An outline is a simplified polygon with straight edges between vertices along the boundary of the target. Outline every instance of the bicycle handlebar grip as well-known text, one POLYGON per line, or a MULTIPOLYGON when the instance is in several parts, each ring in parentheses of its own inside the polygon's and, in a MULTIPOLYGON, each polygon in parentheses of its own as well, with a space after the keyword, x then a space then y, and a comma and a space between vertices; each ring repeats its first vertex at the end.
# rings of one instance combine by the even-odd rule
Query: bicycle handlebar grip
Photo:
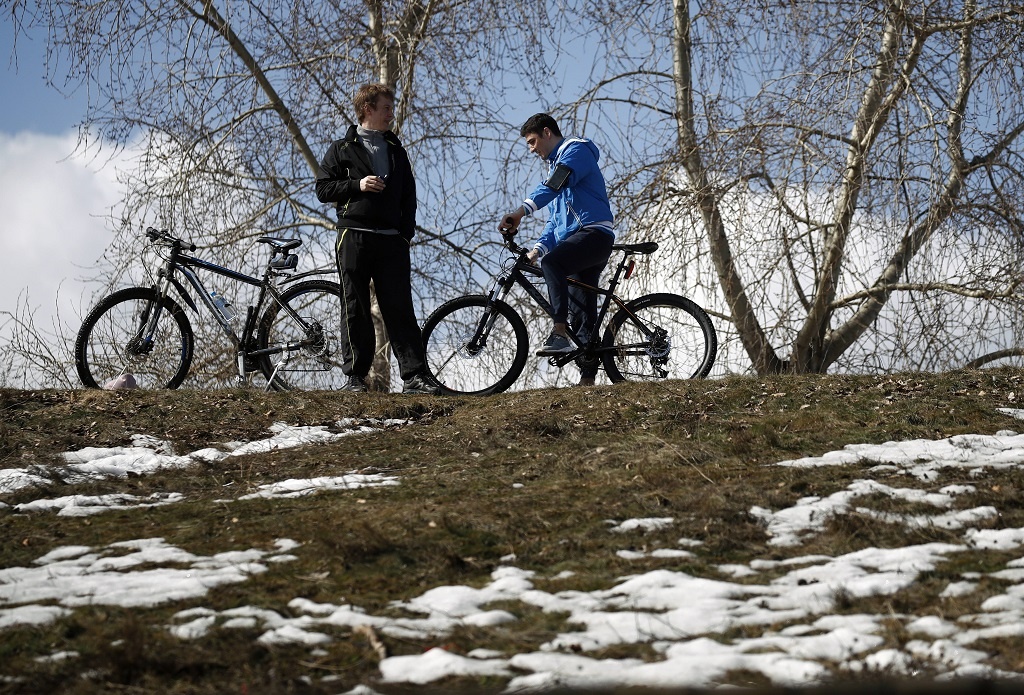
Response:
POLYGON ((153 227, 147 227, 145 231, 146 236, 152 241, 157 241, 162 239, 170 245, 175 246, 180 249, 192 252, 196 251, 197 247, 194 243, 187 243, 180 239, 174 237, 166 230, 158 230, 153 227))

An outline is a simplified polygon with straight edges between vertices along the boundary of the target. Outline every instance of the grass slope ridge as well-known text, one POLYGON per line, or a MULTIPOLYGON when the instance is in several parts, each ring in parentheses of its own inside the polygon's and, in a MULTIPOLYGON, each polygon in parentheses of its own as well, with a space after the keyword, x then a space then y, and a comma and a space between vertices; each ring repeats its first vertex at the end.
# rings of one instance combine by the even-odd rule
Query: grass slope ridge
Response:
MULTIPOLYGON (((493 650, 536 648, 563 629, 563 617, 536 611, 500 628, 464 627, 435 644, 339 630, 322 655, 312 658, 307 647, 259 645, 251 632, 222 630, 200 640, 179 640, 162 628, 191 604, 219 611, 250 604, 284 612, 294 597, 385 612, 391 603, 449 583, 482 587, 502 559, 514 554, 516 566, 550 576, 567 569, 576 574, 558 589, 595 590, 647 567, 616 555, 624 539, 608 532, 608 520, 672 516, 673 527, 644 533, 636 550, 674 548, 680 536, 704 542, 695 558, 656 566, 719 579, 718 565, 817 553, 834 556, 868 547, 899 547, 908 543, 957 542, 959 536, 939 528, 914 529, 844 514, 798 549, 773 547, 751 508, 787 508, 803 497, 832 495, 860 476, 862 468, 791 469, 766 464, 839 450, 844 445, 1024 430, 1024 425, 997 410, 1024 403, 1024 371, 1000 370, 878 376, 781 376, 520 392, 475 399, 350 393, 262 393, 245 390, 138 392, 0 390, 0 468, 51 470, 63 452, 98 446, 125 446, 136 433, 168 440, 179 455, 221 442, 259 440, 274 423, 330 426, 344 418, 405 419, 408 425, 319 445, 247 455, 123 480, 49 484, 0 496, 0 568, 27 567, 44 554, 65 545, 101 546, 155 536, 197 555, 271 546, 282 537, 300 542, 296 559, 238 585, 217 588, 200 601, 173 603, 143 610, 90 606, 47 626, 0 629, 1 672, 20 681, 0 684, 0 692, 339 692, 377 678, 380 655, 416 654, 435 645, 462 653, 482 646, 493 650), (183 503, 77 518, 15 513, 13 506, 33 498, 128 492, 141 497, 157 493, 180 492, 183 503), (344 475, 353 471, 396 476, 399 486, 289 499, 238 499, 263 485, 288 479, 344 475), (59 650, 79 653, 73 663, 36 660, 59 650)), ((979 488, 957 504, 995 506, 1001 514, 984 527, 1024 529, 1024 474, 1014 469, 969 482, 967 472, 949 472, 928 488, 970 482, 979 488)), ((914 589, 889 598, 889 606, 852 601, 849 611, 931 611, 955 621, 957 611, 975 611, 985 592, 959 605, 925 605, 938 592, 914 589)), ((995 667, 1024 672, 1021 638, 1006 638, 1003 644, 987 644, 995 667)), ((924 582, 948 582, 965 572, 989 570, 970 557, 955 557, 924 582)), ((500 692, 505 680, 482 678, 444 684, 444 691, 500 692)), ((591 657, 657 659, 646 645, 621 645, 591 657)), ((875 500, 878 511, 906 511, 907 502, 875 500)), ((764 685, 749 674, 736 673, 729 684, 764 685)), ((378 692, 403 692, 402 687, 374 684, 378 692)), ((902 639, 895 623, 891 641, 902 639)))

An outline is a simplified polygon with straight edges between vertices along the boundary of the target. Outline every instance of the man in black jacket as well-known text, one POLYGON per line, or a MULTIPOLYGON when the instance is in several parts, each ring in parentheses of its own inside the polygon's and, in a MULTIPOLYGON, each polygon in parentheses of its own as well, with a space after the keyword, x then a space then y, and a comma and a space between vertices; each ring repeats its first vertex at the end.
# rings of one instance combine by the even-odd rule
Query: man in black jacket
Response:
POLYGON ((338 238, 336 244, 336 257, 343 293, 342 349, 343 371, 349 378, 344 390, 361 392, 367 390, 365 379, 374 357, 375 341, 370 305, 370 284, 372 280, 380 309, 404 382, 403 393, 439 393, 426 375, 423 343, 412 300, 411 287, 410 241, 415 231, 416 197, 415 182, 408 156, 395 134, 389 128, 394 116, 394 92, 382 84, 368 84, 358 90, 354 103, 359 126, 351 126, 344 138, 332 143, 321 163, 315 187, 319 201, 336 203, 338 238))

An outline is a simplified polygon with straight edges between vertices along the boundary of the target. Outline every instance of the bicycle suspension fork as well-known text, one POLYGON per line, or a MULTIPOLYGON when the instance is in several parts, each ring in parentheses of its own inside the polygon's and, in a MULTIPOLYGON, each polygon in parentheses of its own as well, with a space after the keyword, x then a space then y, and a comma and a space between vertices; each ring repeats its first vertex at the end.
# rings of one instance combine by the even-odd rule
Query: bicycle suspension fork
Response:
POLYGON ((469 345, 469 350, 480 349, 485 346, 488 337, 498 316, 498 312, 492 309, 497 302, 504 300, 511 290, 514 283, 511 274, 499 276, 496 280, 494 285, 488 295, 484 312, 480 319, 469 345))
POLYGON ((169 295, 175 263, 176 250, 172 250, 171 256, 159 273, 158 280, 153 286, 155 297, 143 317, 143 322, 139 329, 139 334, 129 343, 128 351, 138 354, 148 354, 152 349, 158 324, 164 309, 164 299, 169 295))

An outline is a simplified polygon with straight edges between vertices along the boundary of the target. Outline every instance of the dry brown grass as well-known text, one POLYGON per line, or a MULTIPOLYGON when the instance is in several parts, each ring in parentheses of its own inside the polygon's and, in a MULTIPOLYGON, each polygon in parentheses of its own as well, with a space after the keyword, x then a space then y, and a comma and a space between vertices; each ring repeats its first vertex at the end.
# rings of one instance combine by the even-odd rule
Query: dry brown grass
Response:
MULTIPOLYGON (((839 554, 866 547, 895 547, 907 541, 905 528, 854 514, 843 515, 798 550, 770 547, 763 527, 748 513, 752 505, 780 509, 810 495, 829 496, 864 474, 860 468, 794 469, 765 465, 842 448, 846 445, 1014 429, 1014 421, 996 411, 1024 397, 1024 372, 1007 369, 930 375, 914 374, 879 377, 790 376, 522 392, 477 399, 322 393, 267 394, 243 390, 162 392, 0 391, 0 468, 54 467, 60 453, 90 446, 124 445, 138 432, 169 440, 179 454, 227 441, 262 439, 271 424, 329 425, 344 417, 403 418, 407 426, 321 445, 254 455, 121 481, 50 485, 0 496, 6 504, 69 494, 182 492, 187 501, 166 507, 108 513, 83 519, 0 510, 0 568, 26 566, 55 547, 71 544, 97 546, 155 535, 197 554, 267 546, 278 537, 303 543, 296 562, 278 565, 247 583, 218 589, 194 604, 219 610, 254 604, 283 612, 295 596, 386 612, 390 603, 444 584, 483 585, 502 557, 515 554, 517 566, 550 574, 567 569, 577 574, 559 588, 600 589, 644 566, 615 557, 625 540, 607 532, 606 519, 674 517, 674 527, 632 538, 638 549, 673 548, 681 536, 705 542, 685 571, 718 579, 714 565, 813 553, 839 554), (398 475, 400 486, 282 500, 216 502, 286 478, 339 475, 353 471, 398 475)), ((337 629, 326 656, 312 659, 302 647, 260 647, 252 630, 220 631, 195 642, 179 641, 160 629, 185 602, 143 611, 94 607, 44 628, 0 630, 0 663, 27 680, 18 687, 0 684, 0 692, 315 692, 340 692, 374 678, 378 656, 367 637, 337 629), (63 649, 81 653, 75 662, 39 665, 33 657, 63 649), (329 688, 304 682, 329 674, 341 677, 329 688), (86 669, 100 675, 91 681, 79 676, 86 669)), ((951 555, 944 577, 924 577, 921 588, 886 600, 851 601, 844 610, 900 613, 923 609, 952 618, 978 609, 978 597, 935 602, 933 580, 1003 568, 1008 558, 985 553, 951 555)), ((466 628, 446 638, 448 648, 534 649, 560 629, 561 617, 538 612, 522 614, 513 629, 466 628)), ((1024 474, 1010 470, 985 477, 985 488, 957 504, 997 506, 1003 527, 1024 527, 1024 474)), ((1020 671, 1020 639, 992 645, 1002 668, 1020 671)), ((879 496, 861 502, 875 510, 912 514, 923 509, 879 496)), ((390 654, 416 653, 435 645, 380 638, 390 654)), ((503 682, 447 683, 445 689, 498 692, 503 682)), ((613 649, 614 657, 653 658, 646 645, 613 649)), ((914 542, 948 541, 951 534, 940 529, 921 529, 914 542)), ((966 474, 952 469, 928 489, 967 480, 966 474)), ((732 683, 762 685, 761 675, 736 673, 732 683)), ((898 643, 900 623, 894 620, 891 640, 898 643)))

